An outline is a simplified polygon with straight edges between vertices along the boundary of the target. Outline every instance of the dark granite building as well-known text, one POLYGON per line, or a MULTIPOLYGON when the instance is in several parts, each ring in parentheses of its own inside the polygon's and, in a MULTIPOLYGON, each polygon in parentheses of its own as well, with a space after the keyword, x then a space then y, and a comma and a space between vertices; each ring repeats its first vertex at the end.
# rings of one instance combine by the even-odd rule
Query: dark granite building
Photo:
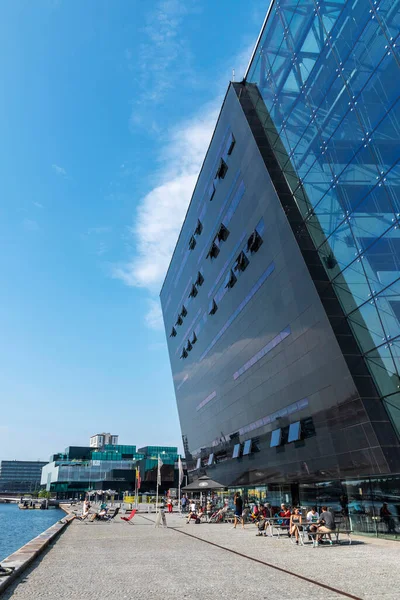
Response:
POLYGON ((161 293, 162 305, 186 457, 195 477, 205 472, 230 488, 241 488, 248 497, 312 505, 328 502, 339 513, 352 515, 352 526, 364 531, 386 533, 378 518, 384 501, 395 520, 400 515, 400 364, 397 350, 400 346, 400 162, 400 102, 397 98, 400 56, 395 41, 400 31, 400 2, 316 2, 272 2, 243 82, 230 84, 220 114, 161 293))

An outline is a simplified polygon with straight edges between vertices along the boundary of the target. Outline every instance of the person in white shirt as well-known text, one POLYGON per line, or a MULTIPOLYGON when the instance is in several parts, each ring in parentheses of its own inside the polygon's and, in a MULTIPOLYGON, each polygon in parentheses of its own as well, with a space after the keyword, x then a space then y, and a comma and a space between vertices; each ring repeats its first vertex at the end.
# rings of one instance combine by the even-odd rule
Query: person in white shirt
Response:
POLYGON ((186 523, 189 524, 192 519, 196 520, 197 516, 198 516, 196 503, 194 502, 196 501, 192 500, 189 505, 189 514, 188 514, 186 523))
POLYGON ((307 514, 306 519, 308 524, 313 523, 317 523, 319 519, 319 514, 316 507, 313 507, 307 514))
POLYGON ((308 536, 309 540, 314 540, 315 535, 313 536, 317 530, 317 526, 319 518, 319 514, 316 507, 314 507, 307 513, 306 517, 307 525, 308 536))

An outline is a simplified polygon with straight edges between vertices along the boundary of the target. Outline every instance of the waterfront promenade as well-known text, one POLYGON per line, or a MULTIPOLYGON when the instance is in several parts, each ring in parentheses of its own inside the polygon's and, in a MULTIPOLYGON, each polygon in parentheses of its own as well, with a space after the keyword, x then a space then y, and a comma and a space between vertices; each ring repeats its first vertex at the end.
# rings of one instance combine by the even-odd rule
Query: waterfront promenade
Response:
POLYGON ((324 546, 317 548, 295 546, 286 538, 276 539, 256 537, 254 526, 233 530, 230 524, 185 524, 185 520, 177 515, 167 515, 168 529, 154 529, 154 515, 136 515, 132 526, 119 520, 113 523, 90 523, 74 521, 50 547, 3 595, 2 599, 28 600, 37 599, 93 600, 143 598, 150 600, 170 598, 205 600, 213 598, 235 600, 240 598, 275 599, 315 598, 334 599, 352 597, 370 600, 378 598, 387 600, 398 598, 400 586, 399 569, 400 543, 366 538, 356 538, 352 545, 324 546))

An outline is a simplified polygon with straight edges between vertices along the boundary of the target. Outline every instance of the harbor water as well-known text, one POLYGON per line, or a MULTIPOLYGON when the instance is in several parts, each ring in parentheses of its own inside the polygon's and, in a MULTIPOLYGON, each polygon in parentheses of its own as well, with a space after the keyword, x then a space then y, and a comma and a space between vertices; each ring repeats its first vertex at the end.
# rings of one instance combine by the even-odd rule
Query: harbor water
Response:
POLYGON ((56 522, 65 516, 65 512, 59 509, 37 510, 20 510, 17 504, 0 504, 0 561, 17 550, 22 546, 41 533, 56 522))

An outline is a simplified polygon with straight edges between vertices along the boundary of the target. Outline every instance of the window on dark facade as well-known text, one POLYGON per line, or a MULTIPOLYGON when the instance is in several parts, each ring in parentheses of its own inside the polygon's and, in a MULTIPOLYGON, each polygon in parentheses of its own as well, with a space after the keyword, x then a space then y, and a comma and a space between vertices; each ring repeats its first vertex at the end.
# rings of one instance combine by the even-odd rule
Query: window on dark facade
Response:
POLYGON ((194 236, 191 236, 191 237, 189 241, 189 249, 192 250, 195 248, 196 244, 196 240, 194 236))
POLYGON ((212 201, 214 197, 215 193, 215 187, 214 182, 212 182, 208 190, 208 193, 209 201, 212 201))
POLYGON ((216 300, 212 300, 211 305, 210 303, 210 307, 209 314, 211 315, 215 314, 218 309, 218 307, 215 301, 216 300))
POLYGON ((301 423, 302 422, 298 421, 297 422, 290 424, 289 428, 288 439, 288 443, 300 440, 301 436, 301 423))
POLYGON ((237 258, 236 261, 234 268, 235 271, 244 271, 247 267, 249 263, 249 261, 244 251, 242 251, 237 258))
POLYGON ((227 155, 230 155, 232 152, 236 142, 234 137, 232 133, 231 132, 230 137, 228 142, 228 146, 227 155))
POLYGON ((252 254, 257 252, 261 245, 262 245, 263 241, 257 230, 254 230, 254 231, 250 236, 247 243, 247 251, 250 251, 252 254))
POLYGON ((193 297, 193 299, 196 295, 197 297, 198 291, 195 284, 193 284, 191 290, 189 294, 189 297, 193 297))
POLYGON ((171 332, 170 337, 175 337, 177 334, 175 327, 172 327, 172 328, 171 332))
POLYGON ((198 219, 196 227, 194 234, 196 235, 200 235, 202 233, 203 227, 203 226, 200 220, 198 219))
POLYGON ((227 279, 226 286, 224 287, 230 288, 228 289, 233 288, 233 287, 237 281, 237 278, 234 273, 231 269, 227 279))
POLYGON ((275 430, 273 430, 271 436, 270 447, 277 447, 281 444, 282 438, 282 429, 280 428, 275 430))
POLYGON ((204 280, 204 278, 201 272, 199 271, 197 275, 197 278, 195 284, 197 286, 201 286, 203 284, 204 280))
POLYGON ((212 259, 217 257, 220 251, 219 247, 217 245, 214 241, 207 254, 206 258, 210 258, 212 259))
POLYGON ((218 241, 226 241, 229 235, 229 231, 222 222, 218 231, 217 236, 218 241))
POLYGON ((182 306, 181 315, 182 317, 186 317, 187 315, 187 310, 183 304, 182 306))
POLYGON ((221 158, 220 163, 218 169, 216 173, 216 178, 220 179, 224 179, 228 169, 228 166, 225 161, 221 158))

